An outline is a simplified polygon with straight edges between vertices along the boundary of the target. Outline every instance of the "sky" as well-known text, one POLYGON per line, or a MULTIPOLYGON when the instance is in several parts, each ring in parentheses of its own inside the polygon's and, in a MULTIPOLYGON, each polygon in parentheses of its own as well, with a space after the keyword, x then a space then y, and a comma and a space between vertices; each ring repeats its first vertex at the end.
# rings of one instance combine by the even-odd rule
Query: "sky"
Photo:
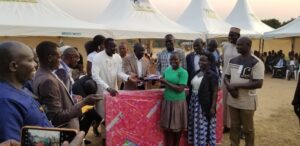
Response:
MULTIPOLYGON (((296 17, 300 16, 300 12, 299 8, 300 4, 300 0, 249 0, 250 5, 253 11, 259 19, 266 19, 275 18, 281 21, 286 21, 292 18, 296 18, 296 17)), ((110 2, 110 0, 52 0, 57 6, 73 16, 87 21, 91 21, 96 19, 110 2)), ((190 2, 192 0, 150 0, 154 6, 158 8, 163 14, 172 19, 176 20, 179 15, 183 12, 190 2)), ((209 0, 217 14, 223 18, 226 18, 230 12, 233 8, 237 0, 209 0)))

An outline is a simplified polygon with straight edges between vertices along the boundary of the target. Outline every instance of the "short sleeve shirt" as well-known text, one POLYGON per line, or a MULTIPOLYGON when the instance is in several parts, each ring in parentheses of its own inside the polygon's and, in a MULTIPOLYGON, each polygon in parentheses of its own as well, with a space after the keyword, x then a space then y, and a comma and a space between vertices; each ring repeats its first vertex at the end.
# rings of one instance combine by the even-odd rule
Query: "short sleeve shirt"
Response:
MULTIPOLYGON (((250 56, 246 58, 239 57, 236 57, 230 60, 227 68, 225 74, 231 76, 230 81, 232 83, 246 83, 250 81, 252 79, 264 79, 264 65, 262 61, 260 59, 253 55, 250 56)), ((239 89, 239 97, 237 98, 233 98, 229 93, 228 95, 227 104, 233 107, 241 109, 251 110, 255 110, 256 109, 257 101, 256 97, 257 99, 256 89, 239 89)))
POLYGON ((41 105, 36 101, 27 93, 21 90, 17 89, 5 82, 0 82, 0 108, 1 106, 0 115, 0 142, 5 141, 9 139, 13 139, 19 141, 21 140, 21 135, 20 133, 23 126, 34 126, 49 127, 53 127, 51 123, 48 120, 41 105))
POLYGON ((94 62, 93 61, 94 56, 98 53, 95 51, 94 51, 87 56, 87 60, 90 62, 94 62))
MULTIPOLYGON (((187 85, 188 78, 188 74, 186 70, 181 67, 180 66, 177 70, 173 70, 172 67, 167 67, 163 74, 164 79, 173 84, 180 85, 187 85)), ((179 92, 176 91, 168 87, 166 87, 164 93, 164 98, 167 100, 175 101, 178 100, 185 100, 186 94, 185 96, 185 91, 179 92)))

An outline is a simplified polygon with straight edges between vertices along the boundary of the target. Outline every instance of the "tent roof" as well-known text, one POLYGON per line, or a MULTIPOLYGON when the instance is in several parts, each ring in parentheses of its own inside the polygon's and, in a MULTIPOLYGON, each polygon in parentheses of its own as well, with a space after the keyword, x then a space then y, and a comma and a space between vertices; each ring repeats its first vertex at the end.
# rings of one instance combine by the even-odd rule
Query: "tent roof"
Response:
POLYGON ((97 23, 106 25, 115 30, 117 30, 113 32, 113 35, 120 39, 137 38, 163 38, 166 34, 171 33, 178 39, 193 39, 200 36, 200 34, 186 28, 174 22, 163 15, 147 0, 111 0, 108 6, 102 13, 95 21, 97 23))
POLYGON ((177 21, 180 24, 198 32, 203 32, 210 37, 223 37, 227 36, 230 29, 231 25, 226 22, 219 17, 212 7, 208 0, 192 0, 189 5, 177 21))
POLYGON ((236 27, 238 27, 242 29, 246 29, 250 31, 256 32, 260 34, 264 34, 263 33, 268 31, 272 31, 273 29, 262 22, 256 17, 249 5, 248 0, 238 0, 235 6, 229 15, 226 19, 227 22, 236 27))
POLYGON ((298 17, 298 18, 287 24, 275 30, 268 32, 264 33, 264 37, 269 38, 276 38, 293 37, 300 36, 300 17, 298 17))
MULTIPOLYGON (((198 32, 203 32, 207 38, 223 37, 227 37, 229 30, 233 26, 226 22, 220 17, 218 15, 213 8, 208 0, 192 0, 190 4, 179 18, 177 21, 178 23, 191 29, 198 32)), ((240 28, 242 29, 241 34, 244 35, 251 37, 259 37, 262 35, 261 34, 257 32, 252 30, 248 30, 244 28, 240 28)))
POLYGON ((58 36, 81 37, 92 37, 97 34, 102 34, 106 36, 110 36, 109 32, 103 29, 107 29, 103 25, 90 23, 79 20, 69 15, 55 6, 50 0, 0 0, 0 8, 2 12, 0 15, 1 22, 0 23, 0 36, 58 36))

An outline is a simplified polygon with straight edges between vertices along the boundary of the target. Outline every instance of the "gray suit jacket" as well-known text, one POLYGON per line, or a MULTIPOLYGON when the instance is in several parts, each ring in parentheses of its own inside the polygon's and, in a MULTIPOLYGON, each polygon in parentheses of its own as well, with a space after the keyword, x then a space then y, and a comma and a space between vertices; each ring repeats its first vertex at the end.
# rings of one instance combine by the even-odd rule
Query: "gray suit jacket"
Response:
MULTIPOLYGON (((137 59, 134 54, 132 54, 123 58, 123 69, 126 74, 128 74, 133 73, 138 74, 137 62, 136 58, 137 59)), ((142 60, 142 77, 144 77, 148 75, 149 73, 150 64, 148 60, 147 59, 143 57, 142 60)), ((124 90, 138 90, 137 83, 132 83, 134 82, 127 81, 124 86, 124 90)), ((146 85, 145 83, 145 87, 146 89, 146 85)))
POLYGON ((82 115, 81 109, 78 105, 74 105, 74 104, 71 97, 63 83, 54 74, 49 71, 44 70, 43 68, 39 68, 37 71, 35 76, 33 80, 33 90, 35 94, 39 97, 39 101, 41 105, 45 107, 45 111, 48 118, 52 123, 55 127, 64 127, 68 128, 79 129, 79 121, 78 117, 82 115))

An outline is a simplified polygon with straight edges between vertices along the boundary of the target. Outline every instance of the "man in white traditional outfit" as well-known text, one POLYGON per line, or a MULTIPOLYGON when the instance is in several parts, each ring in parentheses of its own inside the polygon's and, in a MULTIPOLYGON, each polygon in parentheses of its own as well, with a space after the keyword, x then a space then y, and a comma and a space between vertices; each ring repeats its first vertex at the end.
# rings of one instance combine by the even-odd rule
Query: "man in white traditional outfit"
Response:
MULTIPOLYGON (((226 42, 222 43, 223 53, 222 52, 223 58, 223 74, 224 74, 227 67, 231 59, 238 56, 239 55, 236 48, 236 43, 238 39, 240 36, 240 29, 235 27, 231 27, 230 31, 228 35, 228 42, 226 42)), ((223 93, 223 108, 224 106, 223 114, 223 118, 224 132, 229 132, 229 130, 231 123, 230 118, 229 111, 227 103, 228 92, 225 85, 223 83, 222 87, 223 93)), ((224 75, 223 75, 223 79, 222 80, 224 79, 224 75)))
MULTIPOLYGON (((101 94, 102 96, 105 91, 109 92, 110 95, 114 96, 118 94, 117 78, 119 77, 121 79, 127 82, 127 81, 136 82, 138 81, 137 76, 136 74, 126 75, 122 70, 122 59, 119 54, 116 54, 116 44, 113 38, 106 38, 104 42, 105 50, 102 51, 95 55, 92 65, 92 76, 93 80, 95 80, 98 86, 98 90, 97 93, 101 94)), ((101 117, 105 118, 104 115, 104 102, 102 101, 96 104, 96 110, 101 117)))

